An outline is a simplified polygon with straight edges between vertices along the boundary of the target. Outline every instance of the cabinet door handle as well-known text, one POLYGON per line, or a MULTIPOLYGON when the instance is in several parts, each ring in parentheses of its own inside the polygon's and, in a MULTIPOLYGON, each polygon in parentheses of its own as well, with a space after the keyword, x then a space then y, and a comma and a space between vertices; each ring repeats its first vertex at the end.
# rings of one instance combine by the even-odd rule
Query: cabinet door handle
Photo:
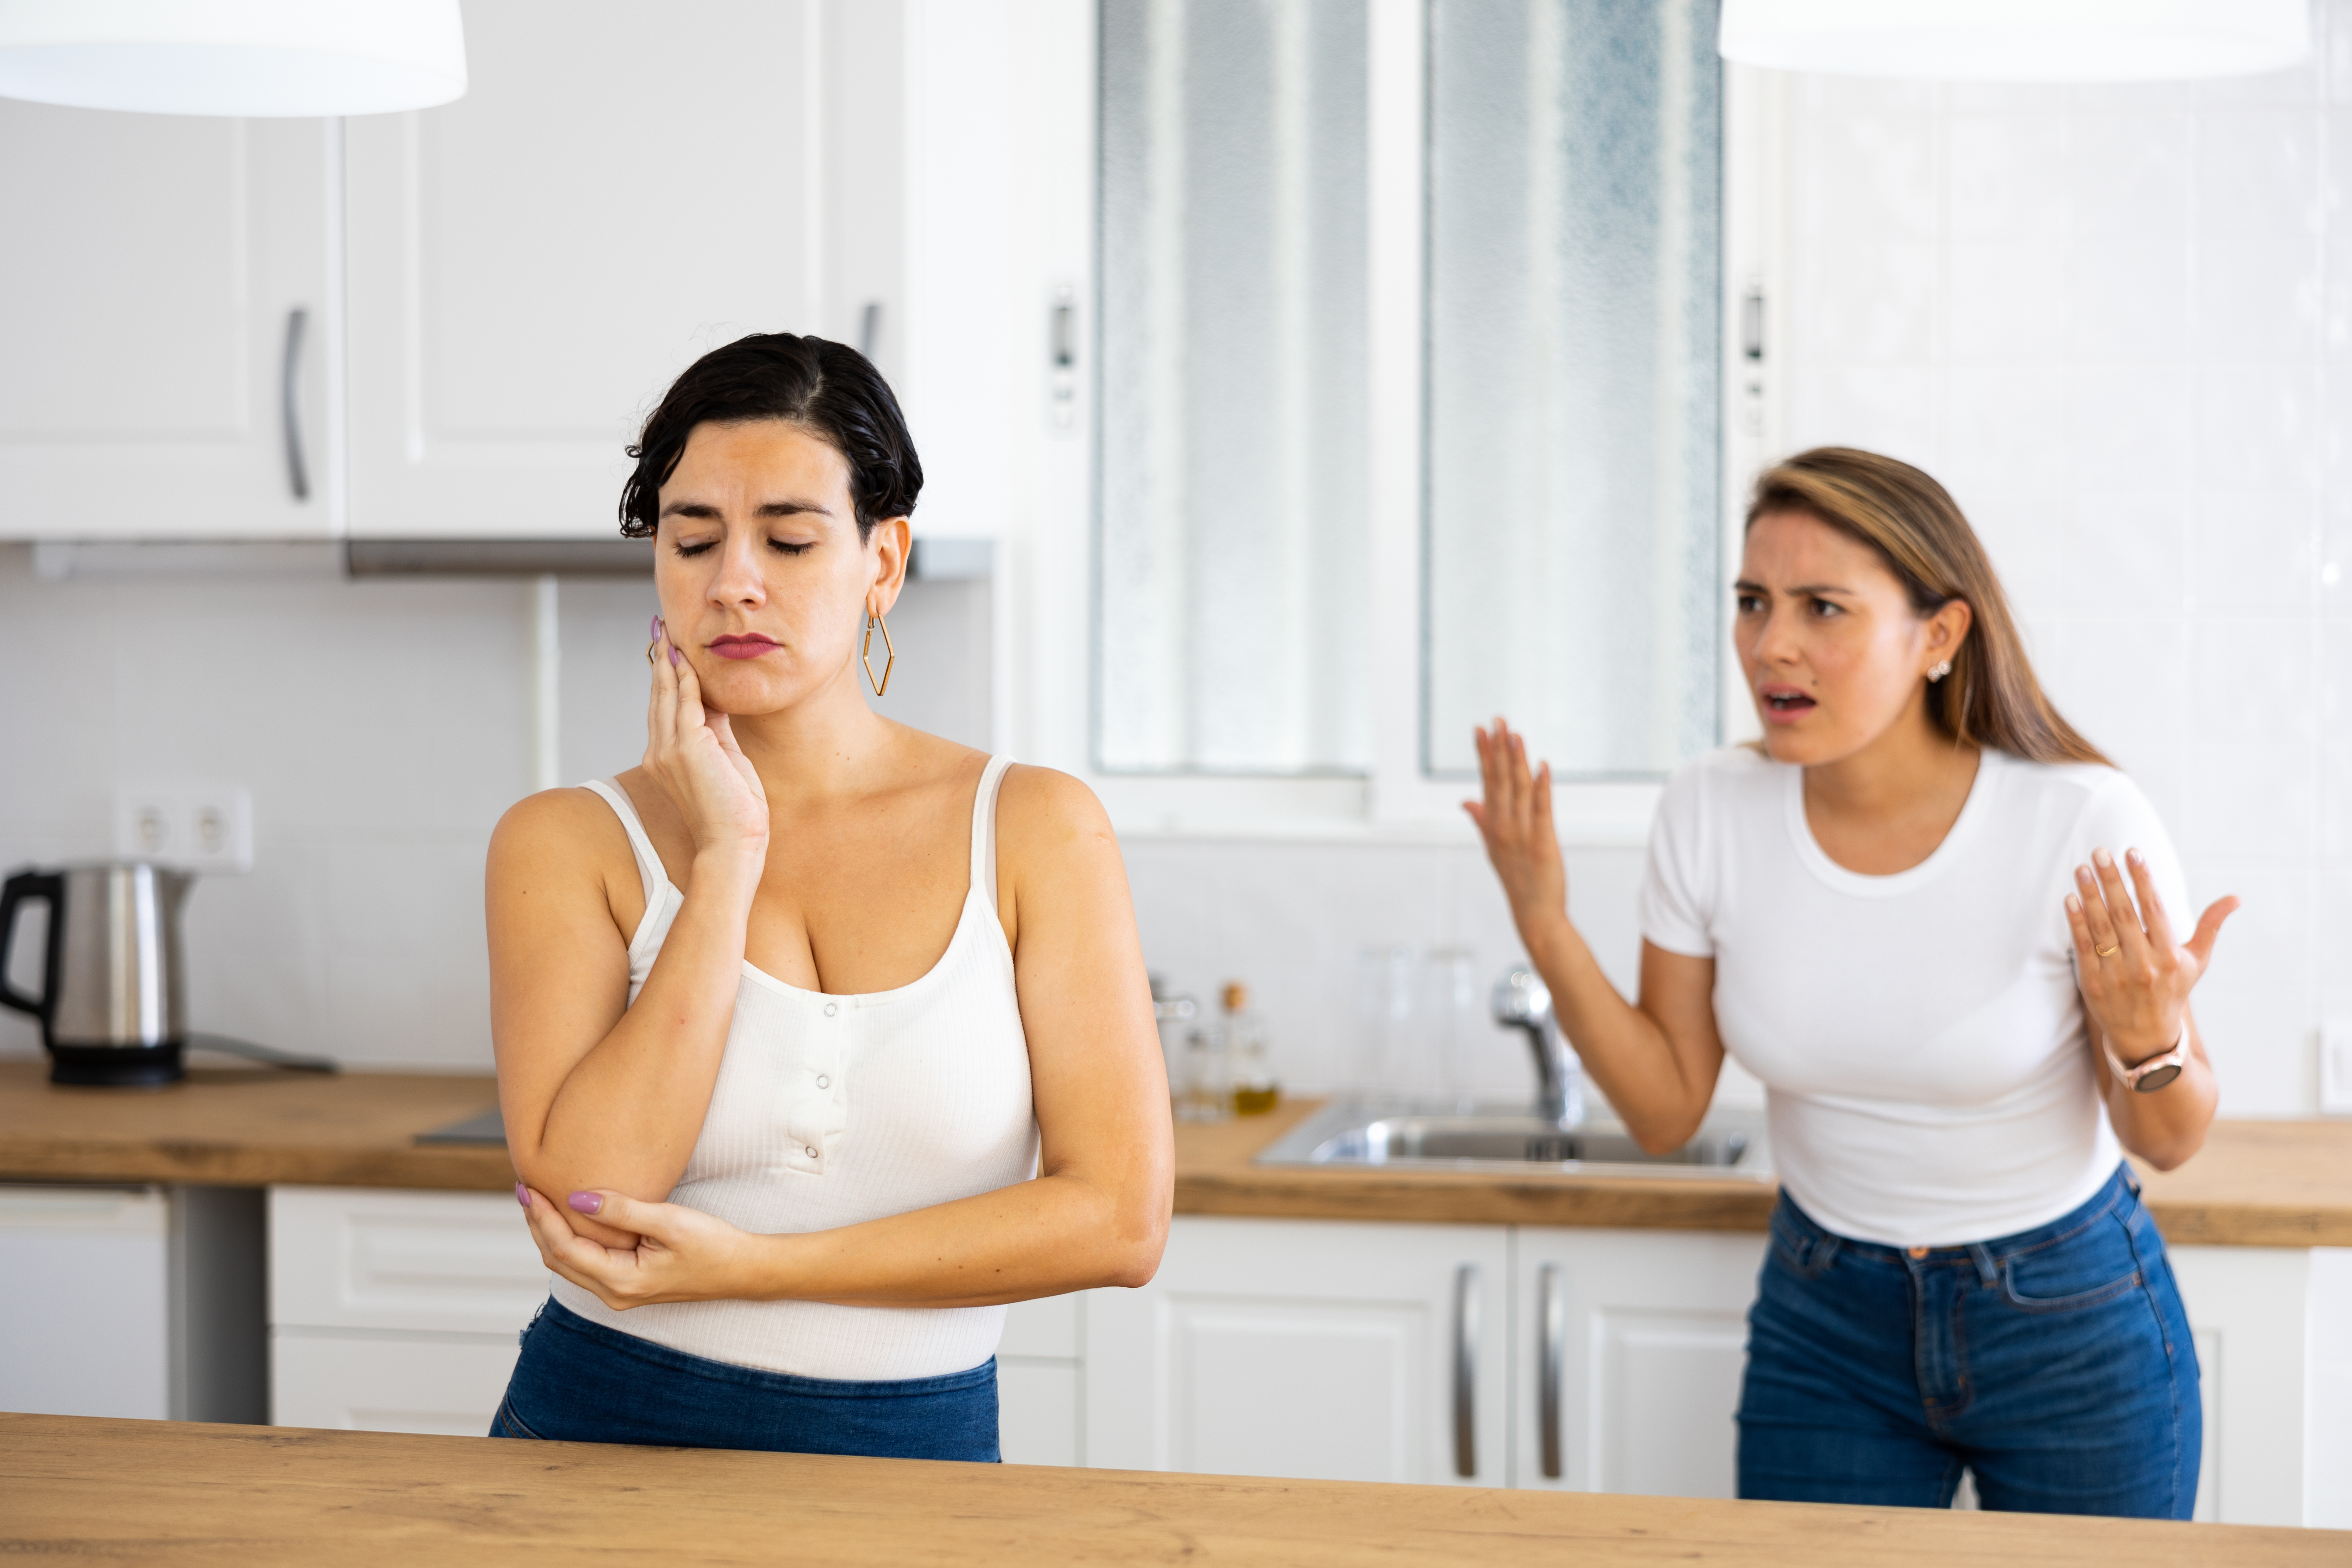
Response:
POLYGON ((1558 1265, 1547 1264, 1539 1268, 1538 1310, 1539 1338, 1537 1375, 1541 1475, 1546 1479, 1559 1479, 1563 1474, 1560 1402, 1565 1336, 1565 1311, 1558 1265))
POLYGON ((300 419, 299 374, 307 310, 299 305, 289 310, 286 323, 281 385, 283 431, 289 487, 293 499, 305 502, 310 494, 300 419))
POLYGON ((1475 1434, 1475 1394, 1479 1323, 1478 1267, 1465 1262, 1457 1268, 1454 1289, 1453 1379, 1453 1427, 1454 1470, 1458 1477, 1472 1478, 1477 1473, 1475 1434))

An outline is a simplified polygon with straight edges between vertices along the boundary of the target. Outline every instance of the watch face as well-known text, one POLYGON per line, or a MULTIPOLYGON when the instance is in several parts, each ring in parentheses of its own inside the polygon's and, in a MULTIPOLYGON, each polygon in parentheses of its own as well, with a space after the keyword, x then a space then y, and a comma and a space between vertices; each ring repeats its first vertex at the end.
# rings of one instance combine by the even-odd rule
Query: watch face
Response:
POLYGON ((2137 1092, 2150 1092, 2163 1089, 2179 1077, 2182 1069, 2180 1064, 2171 1063, 2156 1068, 2136 1080, 2132 1086, 2137 1092))

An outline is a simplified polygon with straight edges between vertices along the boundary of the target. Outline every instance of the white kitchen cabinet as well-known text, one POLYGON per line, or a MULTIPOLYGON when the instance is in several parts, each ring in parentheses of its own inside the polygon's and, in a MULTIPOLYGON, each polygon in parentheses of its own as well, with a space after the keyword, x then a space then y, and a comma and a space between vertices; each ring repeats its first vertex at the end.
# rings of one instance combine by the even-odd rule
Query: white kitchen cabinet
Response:
POLYGON ((170 1410, 169 1215, 166 1197, 159 1188, 0 1187, 0 1247, 5 1247, 13 1287, 0 1293, 0 1409, 30 1413, 165 1419, 170 1410))
POLYGON ((649 9, 625 0, 471 0, 466 13, 470 85, 464 99, 433 110, 352 121, 347 130, 352 526, 357 536, 613 537, 628 440, 669 382, 700 353, 750 331, 818 328, 824 269, 821 158, 826 128, 855 135, 859 110, 825 94, 820 0, 730 0, 649 9))
MULTIPOLYGON (((271 1424, 478 1436, 487 1430, 519 1354, 519 1335, 548 1296, 550 1280, 512 1198, 506 1194, 279 1186, 268 1191, 271 1424)), ((1082 1299, 1067 1296, 1014 1305, 1010 1310, 999 1360, 1001 1432, 1005 1458, 1013 1462, 1071 1465, 1082 1463, 1082 1299)))
POLYGON ((2204 1450, 2195 1518, 2228 1523, 2352 1527, 2352 1249, 2179 1245, 2168 1249, 2198 1347, 2204 1416, 2204 1450))
POLYGON ((270 1322, 318 1329, 504 1334, 511 1339, 547 1297, 550 1279, 511 1194, 279 1186, 270 1189, 270 1322))
POLYGON ((332 1429, 478 1436, 487 1436, 520 1352, 518 1335, 423 1337, 320 1333, 283 1329, 273 1331, 273 1425, 332 1429))
POLYGON ((1736 1413, 1745 1363, 1748 1310, 1768 1238, 1750 1234, 1524 1227, 1513 1232, 1512 1485, 1550 1489, 1728 1499, 1736 1496, 1736 1413))
POLYGON ((0 100, 0 210, 7 214, 11 240, 0 258, 0 538, 328 537, 338 482, 332 402, 331 178, 337 125, 317 121, 251 121, 104 112, 0 100))
POLYGON ((1507 1475, 1506 1406, 1509 1258, 1503 1227, 1177 1216, 1158 1276, 1142 1289, 1091 1291, 1085 1307, 1085 1462, 1095 1467, 1359 1480, 1502 1485, 1507 1475))
POLYGON ((1074 1294, 1012 1304, 997 1356, 1001 1449, 1005 1462, 1067 1466, 1084 1464, 1083 1350, 1084 1294, 1074 1294))
POLYGON ((50 1414, 248 1423, 265 1420, 262 1215, 257 1194, 238 1188, 63 1185, 0 1186, 0 1256, 5 1256, 10 1289, 0 1292, 0 1409, 50 1414))
POLYGON ((271 1424, 464 1435, 485 1434, 518 1355, 520 1332, 547 1297, 549 1278, 510 1194, 280 1186, 268 1190, 271 1424))

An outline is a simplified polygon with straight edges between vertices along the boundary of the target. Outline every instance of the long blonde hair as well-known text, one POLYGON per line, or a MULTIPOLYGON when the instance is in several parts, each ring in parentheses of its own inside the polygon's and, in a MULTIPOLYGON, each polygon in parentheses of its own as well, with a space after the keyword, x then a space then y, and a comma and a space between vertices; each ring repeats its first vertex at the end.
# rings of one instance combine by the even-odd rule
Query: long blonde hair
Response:
POLYGON ((1973 618, 1947 677, 1927 688, 1927 712, 1939 730, 1960 742, 1991 746, 2032 763, 2109 763, 2108 759, 2060 715, 2038 683, 1997 575, 1979 540, 1948 491, 1924 471, 1890 458, 1853 448, 1819 447, 1791 457, 1759 476, 1746 521, 1748 527, 1767 512, 1802 511, 1874 548, 1902 584, 1915 611, 1924 617, 1956 599, 1969 604, 1973 618))

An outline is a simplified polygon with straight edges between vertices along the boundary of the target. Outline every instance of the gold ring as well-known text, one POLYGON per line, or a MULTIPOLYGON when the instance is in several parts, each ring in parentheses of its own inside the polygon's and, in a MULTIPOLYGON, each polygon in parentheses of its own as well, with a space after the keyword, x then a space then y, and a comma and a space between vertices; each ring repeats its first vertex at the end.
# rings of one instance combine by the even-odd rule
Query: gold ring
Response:
POLYGON ((646 656, 649 666, 657 668, 656 652, 658 646, 658 640, 648 642, 646 656))
POLYGON ((2120 942, 2114 946, 2102 949, 2095 949, 2095 957, 2103 958, 2112 956, 2120 951, 2120 942))

